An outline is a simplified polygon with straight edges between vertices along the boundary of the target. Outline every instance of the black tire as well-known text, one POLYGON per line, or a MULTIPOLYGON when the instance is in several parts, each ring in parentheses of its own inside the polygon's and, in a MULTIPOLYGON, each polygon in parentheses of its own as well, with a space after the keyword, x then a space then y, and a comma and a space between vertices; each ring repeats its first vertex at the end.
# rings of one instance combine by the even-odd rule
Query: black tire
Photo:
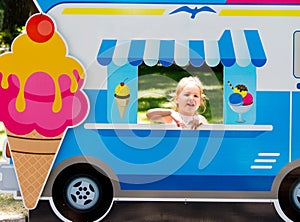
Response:
POLYGON ((300 221, 300 168, 297 168, 289 173, 283 180, 281 183, 278 193, 278 199, 280 207, 282 211, 290 220, 295 221, 300 221))
POLYGON ((113 187, 109 178, 100 172, 100 170, 88 164, 80 163, 66 168, 56 177, 52 190, 52 197, 54 205, 61 215, 67 219, 76 222, 95 221, 99 220, 110 210, 113 199, 113 187))

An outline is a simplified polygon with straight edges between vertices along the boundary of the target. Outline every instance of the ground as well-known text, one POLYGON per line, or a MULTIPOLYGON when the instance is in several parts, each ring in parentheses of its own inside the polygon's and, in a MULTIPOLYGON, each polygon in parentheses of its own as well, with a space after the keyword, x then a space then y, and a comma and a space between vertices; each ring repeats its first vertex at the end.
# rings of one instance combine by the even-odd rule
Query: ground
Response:
POLYGON ((16 200, 14 199, 12 194, 0 194, 0 221, 7 219, 12 216, 24 216, 24 217, 28 215, 28 211, 24 208, 21 200, 16 200))

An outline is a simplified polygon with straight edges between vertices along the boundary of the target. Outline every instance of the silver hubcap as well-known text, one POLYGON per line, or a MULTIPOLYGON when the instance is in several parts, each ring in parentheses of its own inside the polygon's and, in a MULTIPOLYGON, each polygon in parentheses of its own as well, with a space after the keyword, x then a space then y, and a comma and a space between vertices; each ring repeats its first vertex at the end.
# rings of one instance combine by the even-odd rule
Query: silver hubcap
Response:
POLYGON ((296 207, 300 210, 300 183, 298 183, 294 188, 292 195, 293 195, 292 198, 294 203, 296 207))
POLYGON ((67 198, 69 203, 75 208, 81 210, 85 210, 89 209, 94 206, 99 198, 100 193, 97 184, 92 180, 86 177, 81 177, 74 179, 69 185, 67 189, 67 198))

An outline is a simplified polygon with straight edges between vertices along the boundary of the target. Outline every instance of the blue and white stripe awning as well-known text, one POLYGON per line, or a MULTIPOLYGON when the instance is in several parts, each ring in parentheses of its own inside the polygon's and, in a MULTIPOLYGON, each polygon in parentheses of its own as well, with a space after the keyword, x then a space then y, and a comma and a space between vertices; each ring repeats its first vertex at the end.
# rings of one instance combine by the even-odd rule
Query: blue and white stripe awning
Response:
POLYGON ((201 66, 205 62, 208 66, 213 67, 217 65, 221 62, 225 66, 229 67, 236 63, 242 67, 248 66, 251 63, 257 67, 263 66, 267 60, 259 34, 257 30, 241 30, 235 31, 225 30, 220 39, 218 40, 165 40, 167 39, 159 40, 152 39, 142 40, 127 40, 105 39, 102 40, 99 51, 98 50, 97 60, 99 64, 104 66, 108 65, 112 62, 118 66, 121 66, 129 62, 132 66, 138 66, 143 62, 148 66, 155 66, 158 62, 164 66, 169 66, 175 62, 179 66, 187 66, 190 62, 193 66, 197 67, 201 66))

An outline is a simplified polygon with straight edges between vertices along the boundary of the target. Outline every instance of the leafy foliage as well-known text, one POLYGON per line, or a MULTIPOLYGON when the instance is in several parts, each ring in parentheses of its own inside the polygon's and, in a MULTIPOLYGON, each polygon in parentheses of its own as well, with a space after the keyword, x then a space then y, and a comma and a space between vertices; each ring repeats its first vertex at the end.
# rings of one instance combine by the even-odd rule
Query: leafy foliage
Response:
POLYGON ((26 26, 18 27, 16 24, 14 27, 14 30, 11 31, 11 30, 6 29, 0 32, 0 47, 4 50, 9 48, 13 40, 21 33, 22 33, 25 27, 26 26))
POLYGON ((37 12, 37 10, 32 0, 0 0, 0 25, 1 29, 0 36, 0 46, 1 48, 6 47, 10 48, 9 47, 16 36, 18 36, 24 29, 25 24, 28 18, 33 14, 37 12))

